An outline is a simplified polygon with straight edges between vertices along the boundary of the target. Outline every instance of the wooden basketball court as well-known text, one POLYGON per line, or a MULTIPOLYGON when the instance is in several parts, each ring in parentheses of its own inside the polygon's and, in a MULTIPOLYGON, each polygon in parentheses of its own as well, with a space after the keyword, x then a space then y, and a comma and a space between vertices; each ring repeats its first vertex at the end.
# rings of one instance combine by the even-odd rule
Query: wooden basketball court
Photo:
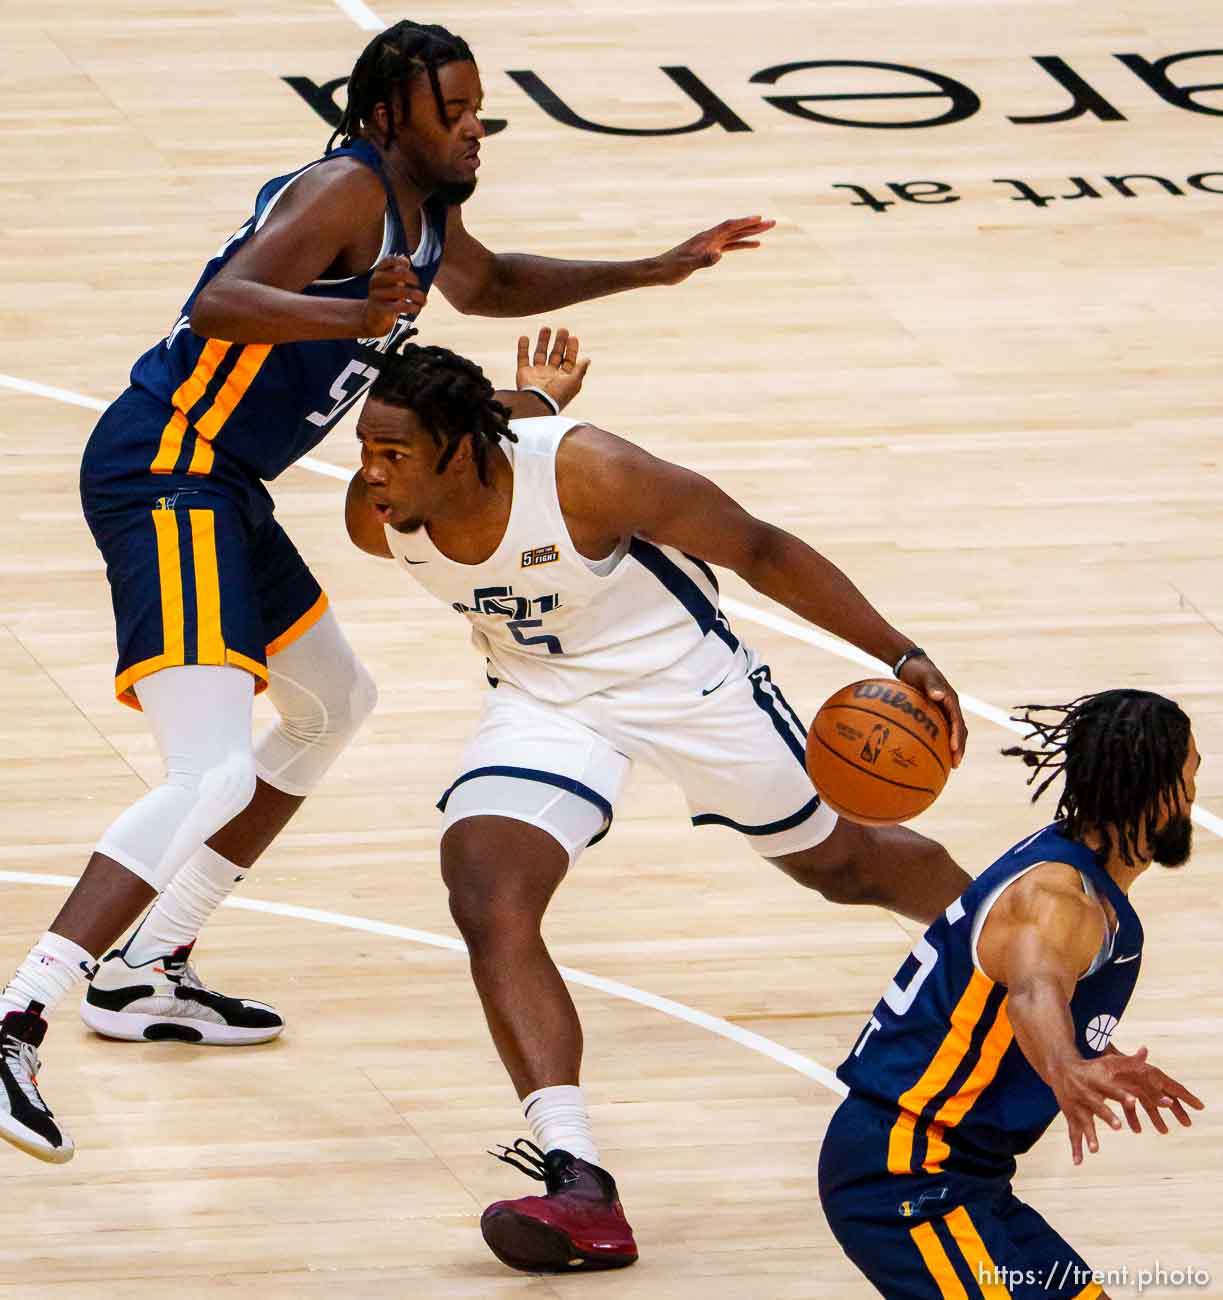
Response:
MULTIPOLYGON (((1207 2, 1041 3, 603 3, 452 3, 424 14, 467 36, 480 59, 489 114, 510 124, 490 139, 467 225, 494 250, 628 258, 658 252, 722 218, 760 212, 779 221, 763 246, 688 281, 563 312, 596 363, 575 412, 713 476, 753 510, 798 532, 841 564, 892 620, 926 645, 961 691, 999 709, 1128 684, 1172 694, 1192 715, 1203 755, 1197 854, 1184 872, 1151 871, 1134 895, 1147 929, 1146 968, 1118 1041, 1140 1045, 1208 1102, 1191 1134, 1104 1135, 1101 1153, 1074 1171, 1060 1124, 1022 1165, 1017 1187, 1128 1297, 1141 1270, 1196 1270, 1209 1285, 1149 1284, 1144 1295, 1220 1294, 1223 1082, 1220 880, 1223 797, 1223 476, 1219 469, 1220 91, 1176 92, 1223 80, 1223 55, 1159 63, 1210 44, 1207 2), (957 117, 942 124, 882 130, 861 124, 957 117), (609 134, 680 126, 712 119, 687 135, 609 134)), ((584 857, 550 912, 549 942, 575 976, 595 1125, 643 1251, 640 1266, 621 1274, 540 1280, 508 1273, 485 1250, 476 1225, 484 1203, 532 1189, 483 1152, 524 1129, 483 1024, 437 874, 435 804, 476 716, 484 676, 459 620, 346 541, 338 480, 298 466, 275 486, 279 510, 382 688, 380 711, 200 943, 199 965, 218 988, 276 1002, 291 1024, 281 1041, 240 1051, 103 1043, 62 1006, 45 1047, 41 1086, 79 1145, 74 1163, 52 1168, 0 1149, 0 1298, 331 1297, 838 1300, 867 1293, 824 1225, 814 1182, 821 1135, 838 1099, 826 1084, 913 937, 890 915, 828 906, 762 865, 733 833, 689 827, 678 791, 639 769, 611 837, 584 857)), ((205 258, 246 218, 259 184, 316 156, 330 131, 306 96, 346 73, 365 40, 361 5, 318 0, 188 0, 171 10, 148 0, 49 1, 2 7, 0 193, 0 729, 0 967, 6 975, 46 925, 104 826, 160 774, 142 719, 112 700, 113 632, 103 567, 78 509, 76 471, 97 407, 121 391, 133 360, 169 329, 205 258)), ((965 765, 920 825, 975 871, 1040 822, 1000 725, 977 714, 965 765)), ((860 668, 759 618, 794 620, 728 577, 733 619, 806 714, 860 668)), ((459 317, 435 293, 421 323, 426 338, 468 353, 509 383, 515 336, 539 325, 459 317)), ((345 472, 357 461, 350 420, 316 454, 345 472)))

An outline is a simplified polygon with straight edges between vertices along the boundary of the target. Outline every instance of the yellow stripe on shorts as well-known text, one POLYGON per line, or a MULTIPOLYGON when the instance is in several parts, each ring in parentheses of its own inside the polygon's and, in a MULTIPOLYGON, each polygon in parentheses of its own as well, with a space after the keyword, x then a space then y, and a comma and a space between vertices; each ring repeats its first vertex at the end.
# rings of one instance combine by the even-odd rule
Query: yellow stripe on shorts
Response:
POLYGON ((173 510, 153 510, 152 515, 156 535, 163 634, 163 659, 166 666, 183 664, 185 659, 184 612, 180 546, 177 517, 173 510))
POLYGON ((984 1300, 1008 1300, 1012 1293, 1004 1284, 991 1256, 964 1206, 959 1206, 945 1216, 944 1220, 981 1290, 984 1300))
POLYGON ((916 1245, 931 1276, 938 1286, 942 1300, 968 1300, 968 1296, 931 1224, 924 1223, 910 1229, 910 1236, 916 1245))
POLYGON ((196 663, 223 666, 226 662, 226 650, 222 632, 218 566, 215 530, 215 513, 210 510, 189 510, 193 553, 197 616, 197 648, 196 663))

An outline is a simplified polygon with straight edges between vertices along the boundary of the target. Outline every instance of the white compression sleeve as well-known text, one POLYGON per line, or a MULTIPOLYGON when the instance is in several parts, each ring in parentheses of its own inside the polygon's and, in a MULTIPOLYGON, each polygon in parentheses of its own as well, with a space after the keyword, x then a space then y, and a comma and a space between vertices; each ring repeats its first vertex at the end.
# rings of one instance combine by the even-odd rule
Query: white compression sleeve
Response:
POLYGON ((246 807, 254 791, 255 773, 251 736, 254 678, 241 668, 189 665, 164 669, 140 681, 135 689, 158 744, 165 767, 165 780, 119 816, 100 839, 97 848, 161 892, 179 868, 212 835, 246 807))
POLYGON ((347 641, 333 612, 328 610, 313 627, 270 659, 268 696, 280 715, 275 725, 260 738, 255 750, 258 776, 283 793, 303 797, 311 793, 376 705, 376 684, 347 641))

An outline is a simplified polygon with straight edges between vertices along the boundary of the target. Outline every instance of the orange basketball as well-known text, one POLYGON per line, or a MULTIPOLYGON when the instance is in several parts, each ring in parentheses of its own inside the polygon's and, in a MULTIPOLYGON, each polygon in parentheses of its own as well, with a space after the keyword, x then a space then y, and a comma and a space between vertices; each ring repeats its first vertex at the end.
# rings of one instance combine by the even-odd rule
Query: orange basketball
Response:
POLYGON ((821 707, 808 733, 806 760, 810 777, 824 801, 841 816, 864 825, 886 825, 904 822, 928 808, 942 790, 951 767, 948 721, 940 708, 921 693, 897 679, 867 679, 842 688, 821 707))

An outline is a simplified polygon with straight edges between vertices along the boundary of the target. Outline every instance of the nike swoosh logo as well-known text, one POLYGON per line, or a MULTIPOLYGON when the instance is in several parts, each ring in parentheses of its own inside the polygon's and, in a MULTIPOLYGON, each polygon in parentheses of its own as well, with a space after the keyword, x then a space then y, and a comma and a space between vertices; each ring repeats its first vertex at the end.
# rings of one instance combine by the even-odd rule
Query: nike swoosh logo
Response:
POLYGON ((1119 957, 1115 959, 1113 964, 1124 964, 1136 960, 1141 956, 1141 952, 1138 952, 1125 957, 1119 957))
POLYGON ((713 693, 726 683, 729 677, 729 673, 722 680, 713 687, 702 690, 702 696, 707 696, 713 693))
POLYGON ((409 559, 404 557, 406 563, 410 565, 420 565, 428 563, 428 561, 417 561, 409 559))

